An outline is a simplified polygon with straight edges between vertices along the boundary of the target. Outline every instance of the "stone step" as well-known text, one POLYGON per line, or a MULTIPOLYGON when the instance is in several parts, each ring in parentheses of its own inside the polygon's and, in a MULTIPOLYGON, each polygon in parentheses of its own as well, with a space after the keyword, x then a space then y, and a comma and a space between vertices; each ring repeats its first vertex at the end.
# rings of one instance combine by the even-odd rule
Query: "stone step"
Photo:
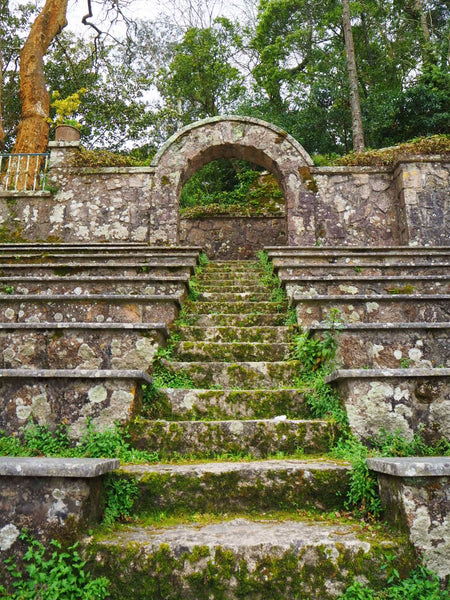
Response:
MULTIPOLYGON (((419 368, 425 368, 442 366, 450 367, 450 322, 442 323, 358 323, 342 325, 337 334, 337 338, 339 345, 338 353, 335 361, 339 367, 346 369, 353 368, 399 368, 403 365, 419 368)), ((319 337, 330 328, 324 326, 310 327, 310 334, 314 337, 319 337)))
POLYGON ((224 281, 219 285, 203 283, 198 285, 198 289, 203 293, 207 292, 208 293, 243 293, 259 292, 269 294, 267 287, 259 284, 255 284, 243 282, 239 285, 237 285, 233 282, 229 280, 224 281))
POLYGON ((137 482, 140 490, 133 510, 146 513, 163 511, 167 514, 176 514, 182 512, 219 513, 264 510, 286 510, 299 509, 338 510, 343 509, 348 486, 349 465, 326 460, 282 460, 215 462, 195 464, 126 465, 120 470, 120 474, 137 482))
POLYGON ((69 436, 75 440, 81 439, 86 432, 89 421, 98 431, 114 428, 116 423, 125 424, 142 409, 141 388, 143 383, 150 384, 151 380, 147 374, 139 370, 39 369, 0 369, 0 389, 3 409, 0 413, 0 429, 11 435, 22 435, 25 427, 31 420, 52 430, 64 422, 69 426, 69 436))
POLYGON ((371 263, 360 266, 347 264, 321 264, 315 263, 307 264, 303 263, 289 268, 283 267, 275 268, 274 271, 282 282, 288 280, 292 282, 301 281, 306 277, 327 277, 331 279, 340 276, 346 277, 350 275, 381 276, 407 277, 417 275, 448 275, 450 266, 450 262, 444 261, 439 262, 407 265, 401 264, 384 265, 371 263))
POLYGON ((32 295, 22 296, 14 295, 0 295, 0 321, 5 322, 97 322, 154 322, 171 323, 176 319, 180 305, 179 297, 175 296, 157 295, 158 296, 144 295, 125 296, 119 295, 66 295, 62 296, 54 295, 32 295))
POLYGON ((355 254, 397 254, 422 253, 433 254, 445 252, 450 253, 450 246, 410 246, 405 245, 401 246, 294 246, 268 246, 264 248, 269 258, 280 256, 302 255, 303 253, 310 254, 324 255, 340 254, 348 256, 355 254))
POLYGON ((60 323, 46 324, 24 323, 0 323, 0 368, 63 369, 127 369, 148 370, 151 366, 153 358, 158 346, 163 345, 169 334, 166 324, 94 323, 60 323))
POLYGON ((267 388, 271 389, 281 387, 292 388, 292 384, 296 375, 300 372, 302 364, 298 361, 257 362, 253 361, 232 363, 224 362, 193 362, 163 361, 164 365, 172 372, 181 373, 191 378, 197 388, 209 388, 213 386, 220 386, 225 389, 231 388, 244 389, 258 389, 267 388))
POLYGON ((328 256, 324 254, 321 255, 316 253, 302 254, 297 257, 292 256, 272 258, 272 263, 275 270, 282 267, 287 268, 292 268, 299 265, 312 263, 328 265, 329 264, 344 264, 363 267, 368 264, 391 265, 403 265, 424 264, 446 262, 450 259, 449 251, 436 254, 430 253, 412 253, 390 254, 385 253, 375 254, 369 254, 365 253, 348 255, 344 253, 328 256))
POLYGON ((120 600, 131 597, 137 600, 161 597, 170 600, 209 598, 235 600, 245 598, 263 600, 298 598, 313 600, 332 600, 338 598, 354 580, 369 582, 370 587, 377 590, 386 590, 393 568, 403 577, 418 562, 405 535, 384 531, 375 536, 360 519, 341 524, 334 520, 280 519, 256 516, 252 519, 240 518, 202 523, 183 522, 169 526, 159 524, 144 526, 133 525, 121 526, 96 538, 86 539, 87 568, 94 576, 107 575, 112 581, 110 591, 112 600, 120 600), (392 557, 386 570, 386 552, 392 557))
POLYGON ((177 326, 176 330, 179 334, 182 340, 190 341, 221 342, 257 342, 288 343, 294 332, 294 327, 278 326, 226 327, 177 326))
POLYGON ((219 285, 219 283, 213 283, 216 282, 228 282, 228 284, 245 284, 247 282, 252 285, 258 285, 263 273, 256 271, 219 271, 215 271, 207 272, 203 271, 197 274, 197 281, 201 284, 206 283, 209 285, 219 285))
POLYGON ((184 361, 196 361, 200 360, 211 361, 226 361, 230 362, 255 361, 280 361, 287 357, 289 350, 289 345, 284 343, 242 342, 200 342, 184 341, 175 345, 174 352, 174 356, 177 360, 184 361))
POLYGON ((390 276, 382 277, 353 275, 346 277, 339 276, 332 279, 316 278, 305 278, 300 282, 292 282, 288 279, 283 281, 288 297, 294 296, 335 295, 343 294, 348 295, 407 294, 450 294, 450 276, 446 275, 411 276, 402 278, 390 276))
POLYGON ((281 302, 259 301, 255 302, 241 301, 234 302, 206 301, 195 303, 188 301, 184 303, 185 312, 199 315, 204 314, 208 315, 213 314, 221 315, 222 313, 243 315, 247 314, 264 313, 276 313, 281 311, 284 305, 287 307, 287 302, 281 302))
POLYGON ((164 396, 165 402, 155 404, 161 408, 153 409, 152 414, 154 418, 163 419, 179 419, 183 420, 200 419, 220 420, 233 419, 267 419, 285 415, 290 418, 305 419, 310 418, 310 410, 304 398, 304 394, 296 389, 228 390, 182 389, 165 388, 158 391, 164 396))
POLYGON ((51 276, 45 278, 41 277, 14 277, 14 282, 8 277, 0 277, 0 293, 58 295, 79 295, 102 294, 139 295, 175 294, 183 298, 187 295, 189 278, 185 276, 174 278, 149 276, 143 273, 139 276, 132 277, 116 276, 92 277, 86 276, 70 277, 72 278, 51 276))
POLYGON ((358 295, 352 296, 345 295, 339 296, 319 296, 308 298, 294 295, 292 301, 296 306, 298 322, 303 327, 307 328, 313 325, 325 322, 332 309, 338 309, 342 322, 433 322, 450 321, 450 295, 408 295, 400 294, 394 295, 362 296, 358 295))
POLYGON ((104 264, 96 262, 73 262, 69 264, 60 264, 53 262, 31 263, 27 264, 21 263, 8 263, 0 264, 0 276, 9 278, 14 286, 13 280, 17 277, 29 276, 42 277, 60 276, 68 278, 72 277, 76 278, 83 275, 102 276, 115 276, 119 275, 128 276, 137 276, 141 274, 145 274, 155 276, 182 276, 189 277, 194 275, 195 270, 193 266, 187 266, 183 264, 178 265, 173 263, 167 264, 160 263, 152 264, 137 261, 133 262, 108 262, 108 264, 104 264))
POLYGON ((253 291, 230 292, 224 289, 220 292, 201 292, 201 293, 197 300, 200 302, 220 302, 222 303, 229 302, 248 301, 253 302, 266 301, 270 299, 270 293, 267 289, 261 292, 253 291))
POLYGON ((407 439, 411 439, 414 433, 420 433, 428 444, 433 444, 450 438, 450 368, 421 369, 411 368, 407 369, 360 369, 338 370, 327 377, 326 381, 336 386, 345 405, 352 431, 363 440, 370 443, 371 438, 378 435, 382 430, 392 434, 399 433, 407 439))
POLYGON ((0 253, 0 264, 17 263, 26 264, 30 263, 35 264, 51 262, 57 264, 64 265, 72 263, 81 264, 85 263, 108 264, 109 262, 118 263, 131 263, 135 261, 144 264, 151 266, 186 266, 194 268, 197 264, 198 260, 198 254, 194 253, 179 255, 173 254, 169 252, 164 254, 156 254, 148 252, 139 253, 127 252, 104 253, 100 252, 86 253, 80 253, 76 251, 70 254, 66 253, 49 252, 37 253, 23 253, 19 252, 7 253, 0 253))
POLYGON ((136 417, 127 428, 133 446, 139 449, 158 452, 162 457, 185 456, 194 456, 198 458, 212 458, 218 455, 235 455, 240 456, 249 454, 255 457, 263 457, 280 452, 289 455, 293 455, 300 450, 307 454, 321 454, 329 451, 331 443, 336 433, 334 423, 321 420, 291 420, 282 418, 251 420, 197 421, 180 421, 150 420, 136 417))
POLYGON ((42 242, 12 243, 0 244, 0 252, 10 252, 13 250, 16 252, 29 252, 48 253, 54 251, 58 253, 68 252, 87 253, 97 252, 106 253, 111 252, 115 253, 120 251, 126 253, 140 252, 160 254, 180 255, 191 254, 196 255, 201 253, 202 248, 198 246, 151 246, 145 243, 133 242, 130 241, 126 243, 107 243, 103 242, 97 243, 52 243, 42 242))
POLYGON ((199 327, 237 327, 241 328, 256 327, 268 327, 284 326, 287 318, 285 313, 251 313, 247 314, 228 314, 224 313, 211 315, 207 314, 192 315, 195 320, 192 323, 199 327))

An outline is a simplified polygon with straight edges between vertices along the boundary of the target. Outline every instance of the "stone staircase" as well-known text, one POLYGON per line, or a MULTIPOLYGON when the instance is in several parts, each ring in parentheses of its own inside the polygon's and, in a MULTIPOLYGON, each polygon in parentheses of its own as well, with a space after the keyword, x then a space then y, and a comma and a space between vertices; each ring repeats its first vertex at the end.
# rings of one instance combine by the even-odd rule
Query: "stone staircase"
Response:
POLYGON ((392 567, 405 574, 415 561, 405 537, 366 525, 344 513, 344 502, 349 483, 349 465, 325 457, 336 434, 333 422, 312 418, 303 393, 292 387, 301 365, 288 357, 292 328, 287 325, 287 301, 272 299, 270 290, 261 283, 263 272, 256 262, 210 262, 197 276, 197 299, 185 302, 181 319, 172 333, 176 343, 155 366, 154 380, 165 387, 153 391, 151 417, 139 416, 128 427, 134 447, 159 452, 169 463, 121 466, 121 475, 137 483, 136 518, 132 524, 117 525, 113 531, 99 531, 88 542, 87 550, 90 570, 112 578, 111 598, 194 599, 337 599, 354 578, 382 589, 390 571, 381 567, 391 555, 392 567))
POLYGON ((449 341, 450 319, 449 271, 450 263, 450 247, 337 248, 280 248, 268 248, 268 253, 292 303, 296 308, 299 323, 314 336, 320 336, 331 327, 326 321, 331 309, 337 309, 343 322, 339 336, 338 370, 327 379, 338 388, 347 412, 352 430, 364 440, 369 440, 383 428, 392 433, 399 431, 408 439, 420 430, 430 444, 450 436, 450 348, 449 341))
POLYGON ((112 244, 0 244, 0 388, 5 407, 0 413, 0 428, 8 433, 19 434, 29 420, 54 428, 58 423, 65 422, 70 426, 70 435, 76 439, 82 436, 89 418, 98 429, 112 427, 116 422, 125 423, 141 409, 141 384, 152 382, 147 373, 157 349, 169 335, 167 326, 177 317, 182 301, 187 295, 190 279, 198 262, 200 248, 163 248, 131 243, 126 245, 112 244))

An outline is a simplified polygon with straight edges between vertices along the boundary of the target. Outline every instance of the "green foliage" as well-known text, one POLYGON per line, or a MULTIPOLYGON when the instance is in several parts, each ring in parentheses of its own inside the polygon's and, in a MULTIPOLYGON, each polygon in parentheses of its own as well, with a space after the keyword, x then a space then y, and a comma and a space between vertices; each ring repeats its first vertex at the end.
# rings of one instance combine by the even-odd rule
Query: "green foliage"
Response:
POLYGON ((126 434, 117 429, 108 429, 101 432, 95 430, 91 423, 88 423, 86 432, 81 440, 75 444, 70 440, 66 426, 60 425, 52 432, 45 426, 31 424, 25 428, 23 442, 15 436, 9 436, 0 431, 0 454, 7 456, 40 456, 73 457, 108 458, 118 458, 123 462, 154 462, 158 460, 157 453, 137 450, 131 447, 126 434))
POLYGON ((141 160, 135 158, 129 154, 116 153, 106 150, 94 149, 96 150, 89 150, 84 148, 80 148, 80 151, 74 154, 72 161, 73 166, 82 167, 98 168, 105 167, 117 167, 140 166, 144 166, 149 164, 149 159, 141 160))
POLYGON ((104 524, 111 524, 118 520, 123 521, 129 518, 135 501, 138 496, 138 486, 135 480, 124 478, 110 473, 106 482, 104 494, 105 502, 105 506, 103 520, 104 524))
POLYGON ((216 161, 212 161, 194 174, 185 184, 182 191, 180 201, 181 213, 186 217, 192 217, 217 214, 241 214, 245 215, 260 214, 270 214, 280 211, 283 199, 282 193, 275 178, 270 174, 261 173, 260 168, 246 161, 233 159, 222 159, 216 161))
POLYGON ((370 440, 370 446, 380 453, 383 456, 450 456, 450 440, 446 439, 442 439, 432 445, 425 442, 422 431, 414 434, 410 441, 402 436, 400 430, 394 433, 387 432, 383 428, 378 435, 370 440))
POLYGON ((347 432, 347 436, 338 440, 332 451, 333 456, 347 460, 351 463, 352 469, 350 473, 350 480, 349 489, 345 506, 348 510, 353 510, 357 515, 364 516, 378 517, 381 513, 381 503, 378 493, 378 489, 376 477, 371 474, 367 466, 368 448, 359 440, 351 434, 347 432))
POLYGON ((394 569, 393 573, 388 582, 389 587, 381 591, 375 591, 357 582, 353 583, 340 598, 340 600, 449 600, 450 596, 447 590, 441 589, 438 577, 422 566, 417 569, 413 570, 406 579, 401 580, 398 573, 394 569))
POLYGON ((294 359, 303 362, 302 371, 311 373, 326 366, 329 367, 334 359, 338 345, 337 334, 342 323, 339 310, 334 308, 329 313, 327 317, 327 324, 329 328, 324 332, 321 338, 311 338, 308 332, 301 332, 294 337, 292 344, 291 355, 294 359))
POLYGON ((169 106, 176 107, 177 117, 186 124, 195 120, 218 115, 226 108, 230 108, 244 92, 243 77, 238 69, 232 63, 232 57, 236 47, 240 45, 240 39, 235 27, 227 18, 217 18, 211 27, 204 28, 190 27, 185 33, 181 42, 175 46, 172 60, 168 67, 163 67, 159 70, 157 82, 158 90, 169 106))
POLYGON ((428 155, 439 154, 446 155, 450 155, 450 135, 446 134, 414 139, 409 142, 396 146, 379 150, 371 150, 359 153, 352 153, 334 160, 332 164, 347 166, 357 165, 362 166, 388 166, 393 164, 400 159, 416 154, 428 155))
POLYGON ((28 549, 24 556, 23 572, 19 569, 13 559, 7 559, 7 569, 13 579, 12 588, 9 592, 0 584, 0 598, 15 600, 100 600, 108 597, 108 579, 104 577, 94 579, 85 569, 85 563, 77 550, 77 543, 64 550, 59 542, 52 540, 50 543, 54 550, 46 550, 41 543, 22 534, 21 539, 28 543, 28 549))

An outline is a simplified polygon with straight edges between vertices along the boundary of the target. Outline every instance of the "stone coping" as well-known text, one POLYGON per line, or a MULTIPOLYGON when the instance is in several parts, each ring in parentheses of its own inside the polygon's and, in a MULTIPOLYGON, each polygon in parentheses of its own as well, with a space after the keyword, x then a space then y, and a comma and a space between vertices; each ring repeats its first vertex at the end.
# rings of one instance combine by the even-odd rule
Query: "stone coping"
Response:
POLYGON ((294 293, 291 298, 291 301, 303 302, 307 303, 312 302, 348 302, 355 301, 372 302, 395 301, 399 301, 403 302, 408 301, 439 301, 450 301, 450 294, 376 294, 364 295, 360 294, 350 295, 326 295, 304 296, 294 293))
POLYGON ((80 282, 150 282, 169 283, 173 282, 180 283, 188 283, 190 278, 188 274, 172 275, 155 275, 144 273, 129 276, 117 275, 107 275, 103 276, 95 275, 77 275, 72 277, 51 275, 47 276, 35 276, 21 275, 15 276, 13 283, 10 277, 0 276, 0 283, 14 284, 18 282, 41 282, 44 284, 47 282, 71 282, 73 283, 80 282))
POLYGON ((155 167, 151 166, 134 166, 125 167, 127 166, 117 167, 98 167, 78 166, 80 167, 62 165, 55 168, 64 169, 68 174, 72 175, 72 174, 89 176, 90 175, 119 175, 126 174, 130 175, 137 174, 145 174, 154 175, 155 171, 155 167))
POLYGON ((0 379, 57 379, 61 378, 76 379, 129 379, 140 380, 150 384, 152 383, 152 379, 146 372, 139 370, 105 370, 99 369, 95 370, 83 369, 0 369, 0 379))
POLYGON ((325 377, 325 383, 332 383, 340 380, 353 379, 378 379, 401 378, 413 379, 414 378, 448 378, 450 375, 450 368, 409 368, 405 369, 338 369, 325 377))
POLYGON ((52 196, 52 192, 41 190, 31 191, 33 190, 25 190, 21 191, 11 190, 10 191, 2 190, 0 193, 0 198, 18 198, 22 197, 29 198, 47 198, 52 196))
POLYGON ((125 322, 121 323, 113 322, 102 323, 88 322, 56 322, 34 323, 28 323, 0 322, 0 331, 5 330, 71 330, 84 330, 99 331, 116 330, 139 331, 144 331, 157 330, 163 333, 167 338, 170 334, 169 329, 165 323, 137 323, 125 322))
POLYGON ((392 457, 387 458, 373 458, 367 459, 367 465, 370 470, 389 475, 401 477, 439 477, 450 476, 450 457, 392 457))
POLYGON ((101 294, 77 295, 69 294, 65 295, 61 294, 57 295, 53 294, 0 294, 0 302, 10 301, 21 302, 58 302, 69 301, 74 302, 81 301, 96 302, 103 300, 111 302, 125 302, 129 301, 153 303, 154 302, 166 302, 170 301, 178 303, 180 306, 181 301, 179 295, 152 295, 130 294, 124 295, 120 294, 101 294))
POLYGON ((69 458, 18 457, 0 457, 0 476, 18 477, 56 477, 79 478, 94 478, 111 472, 119 468, 120 464, 120 459, 69 458))
POLYGON ((337 263, 315 262, 305 262, 295 261, 295 262, 279 264, 273 264, 273 268, 275 272, 284 269, 309 269, 318 268, 331 270, 340 269, 355 269, 355 267, 363 269, 377 268, 378 269, 400 269, 435 268, 450 269, 450 262, 434 262, 426 261, 416 262, 411 264, 398 262, 394 263, 337 263))
POLYGON ((195 268, 193 261, 189 262, 178 261, 168 262, 163 261, 145 262, 113 262, 103 263, 94 261, 92 262, 75 262, 67 263, 63 262, 33 263, 0 263, 0 271, 6 269, 11 269, 26 268, 31 270, 40 268, 57 269, 81 269, 85 268, 108 269, 121 269, 134 268, 141 269, 144 267, 148 269, 169 268, 187 268, 194 274, 195 268))
MULTIPOLYGON (((380 322, 370 323, 364 323, 360 322, 339 324, 337 327, 333 327, 338 331, 349 331, 354 330, 358 331, 375 330, 382 330, 386 331, 393 330, 440 329, 450 329, 450 321, 448 322, 388 322, 384 323, 380 322)), ((329 331, 332 327, 325 324, 309 325, 305 329, 308 331, 329 331)))
POLYGON ((134 258, 145 259, 163 260, 171 259, 180 261, 184 260, 189 265, 190 261, 198 259, 198 252, 169 253, 171 252, 162 253, 154 252, 145 250, 141 252, 125 251, 126 250, 111 252, 93 251, 89 253, 81 253, 77 250, 70 253, 66 252, 59 253, 55 251, 42 251, 34 250, 30 252, 17 250, 10 253, 4 251, 0 252, 0 258, 11 258, 15 260, 20 260, 20 258, 34 258, 44 256, 50 259, 61 258, 69 260, 72 258, 76 259, 80 257, 91 259, 91 260, 117 258, 125 257, 130 259, 134 258))
POLYGON ((317 175, 330 175, 334 174, 339 175, 365 173, 394 173, 402 164, 435 162, 446 163, 450 161, 447 155, 412 155, 399 158, 390 166, 359 166, 355 165, 343 166, 323 166, 311 167, 311 173, 317 175))
POLYGON ((357 252, 380 252, 399 251, 422 250, 431 251, 438 250, 436 251, 445 250, 450 251, 450 246, 428 246, 424 245, 418 246, 411 245, 389 246, 358 246, 354 245, 344 246, 265 246, 263 249, 269 253, 273 251, 280 252, 310 251, 318 254, 330 251, 340 251, 348 253, 357 252))
POLYGON ((185 252, 200 252, 204 249, 200 246, 153 246, 139 242, 130 242, 126 244, 109 242, 96 242, 87 244, 82 242, 61 243, 33 242, 28 242, 24 243, 0 243, 0 250, 5 250, 9 248, 18 249, 48 249, 67 250, 76 249, 77 251, 85 249, 87 250, 98 249, 104 250, 115 249, 123 249, 124 251, 137 250, 141 249, 152 252, 185 252))
POLYGON ((314 276, 296 276, 282 275, 281 279, 285 282, 293 281, 298 282, 321 282, 348 281, 365 282, 388 281, 403 281, 408 282, 409 280, 414 281, 446 281, 450 280, 450 275, 441 274, 433 275, 388 275, 390 276, 375 275, 347 274, 349 275, 328 275, 322 276, 318 275, 314 276))

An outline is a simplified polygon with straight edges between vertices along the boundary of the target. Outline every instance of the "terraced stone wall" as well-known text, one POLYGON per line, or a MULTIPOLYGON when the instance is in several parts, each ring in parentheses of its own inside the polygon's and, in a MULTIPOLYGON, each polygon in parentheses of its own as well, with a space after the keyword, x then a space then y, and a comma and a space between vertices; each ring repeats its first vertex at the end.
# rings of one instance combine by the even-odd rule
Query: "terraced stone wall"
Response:
POLYGON ((254 254, 254 249, 267 245, 371 245, 375 246, 406 245, 447 245, 450 238, 450 161, 441 157, 417 157, 398 163, 394 169, 386 167, 313 167, 303 149, 295 155, 287 140, 268 127, 266 147, 276 147, 272 156, 262 155, 258 147, 262 142, 239 122, 233 128, 226 123, 220 135, 231 138, 225 143, 217 143, 213 129, 196 141, 205 145, 209 140, 214 147, 195 153, 195 139, 188 142, 181 136, 165 149, 153 167, 131 168, 68 168, 71 153, 76 152, 78 142, 50 143, 52 154, 48 191, 34 193, 0 192, 0 237, 5 241, 129 241, 171 244, 202 245, 211 257, 230 258, 245 258, 254 254), (203 164, 223 156, 253 160, 275 174, 286 197, 286 221, 272 217, 195 219, 180 219, 177 196, 184 182, 203 164), (175 168, 179 178, 173 181, 169 176, 175 168), (186 166, 181 165, 178 153, 182 151, 186 166))

